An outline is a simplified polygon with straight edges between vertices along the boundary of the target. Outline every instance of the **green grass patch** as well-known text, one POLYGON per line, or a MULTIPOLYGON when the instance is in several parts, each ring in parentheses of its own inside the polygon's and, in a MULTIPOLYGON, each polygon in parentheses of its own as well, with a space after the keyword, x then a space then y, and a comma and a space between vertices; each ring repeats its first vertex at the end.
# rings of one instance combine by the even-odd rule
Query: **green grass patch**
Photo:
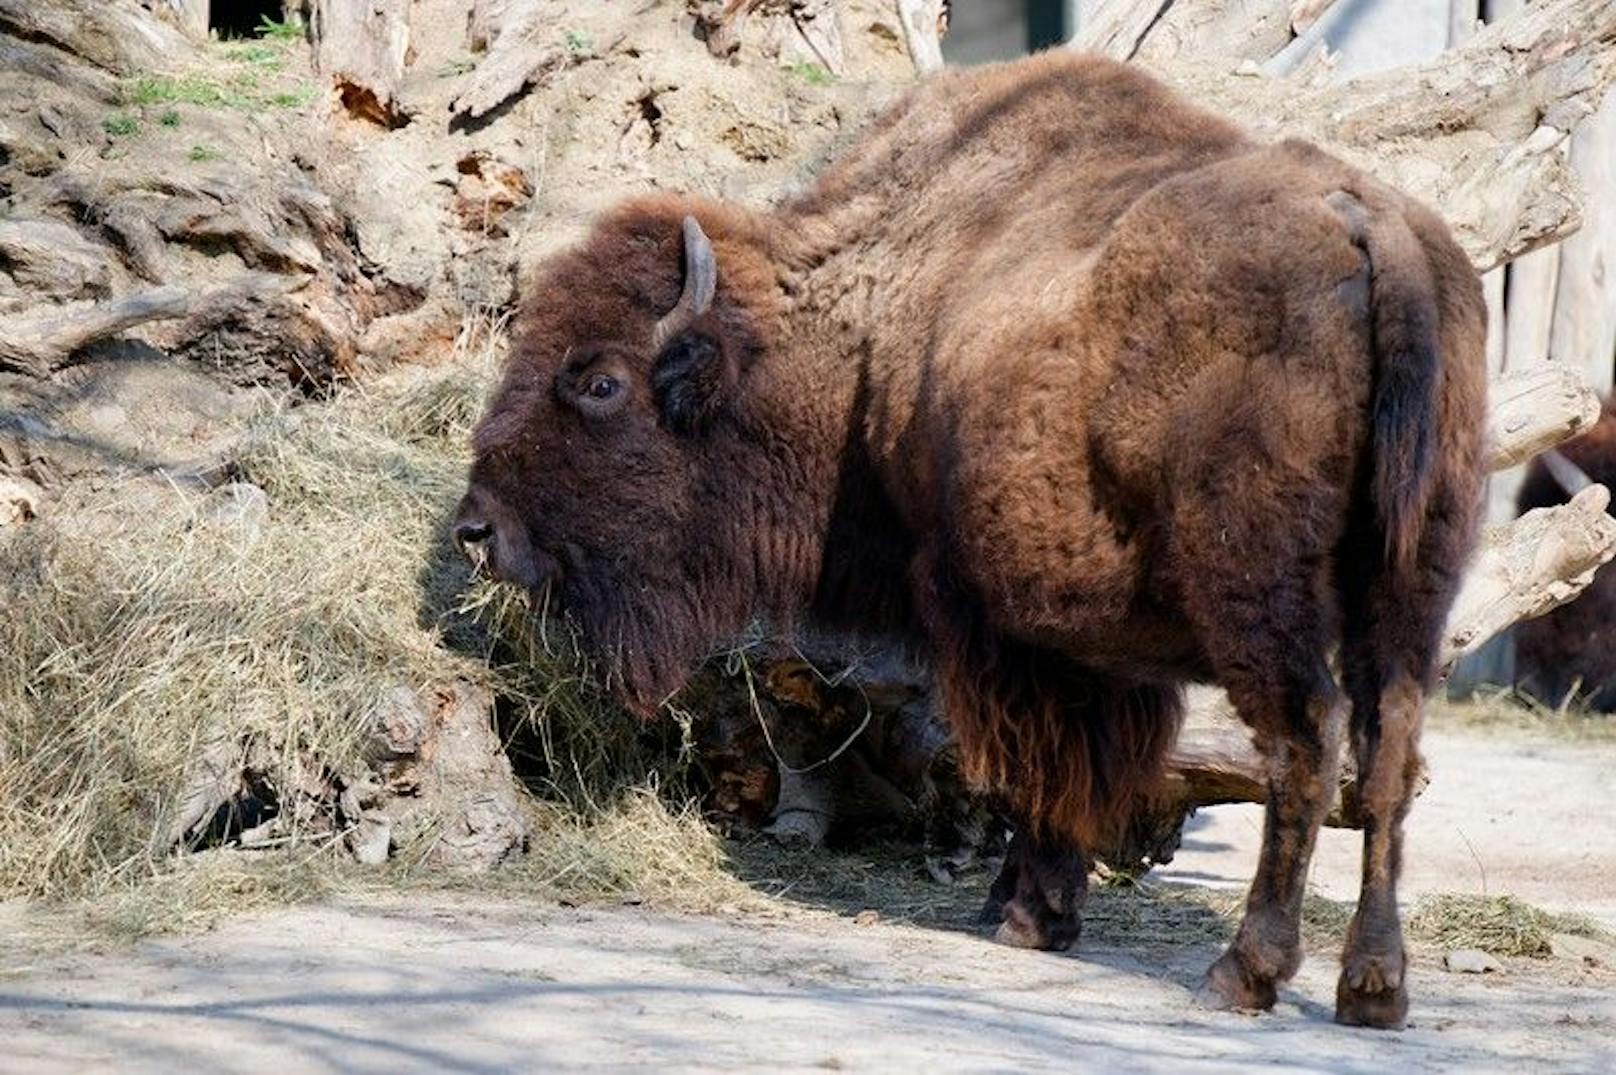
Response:
POLYGON ((202 163, 222 159, 222 154, 208 146, 199 144, 192 146, 188 153, 188 159, 193 162, 202 163))
POLYGON ((294 17, 279 21, 263 16, 258 24, 257 31, 259 37, 274 41, 290 42, 304 39, 306 35, 305 27, 301 20, 294 17))
POLYGON ((593 41, 590 35, 585 32, 574 29, 568 29, 563 32, 562 38, 564 46, 569 52, 576 53, 587 52, 593 48, 593 41))
POLYGON ((120 113, 109 116, 103 119, 101 125, 104 132, 113 137, 129 137, 138 134, 140 129, 138 120, 132 116, 120 113))
POLYGON ((311 103, 317 97, 317 92, 312 86, 302 85, 292 90, 280 91, 269 95, 267 99, 268 103, 276 108, 291 109, 299 109, 311 103))
POLYGON ((811 62, 800 62, 788 66, 787 70, 793 75, 812 85, 829 85, 836 81, 835 75, 820 64, 811 62))
POLYGON ((285 52, 279 46, 268 44, 249 44, 229 47, 224 53, 225 57, 232 62, 278 70, 286 66, 287 58, 285 52))

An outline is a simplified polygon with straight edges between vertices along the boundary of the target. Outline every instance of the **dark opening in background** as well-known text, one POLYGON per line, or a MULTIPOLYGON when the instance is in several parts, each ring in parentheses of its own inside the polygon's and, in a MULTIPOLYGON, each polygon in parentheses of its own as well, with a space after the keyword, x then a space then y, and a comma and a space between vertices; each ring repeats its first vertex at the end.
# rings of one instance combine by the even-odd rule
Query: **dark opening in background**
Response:
POLYGON ((283 0, 213 0, 209 6, 209 29, 220 38, 248 38, 257 36, 264 21, 281 22, 285 17, 283 0))
POLYGON ((1062 43, 1070 36, 1072 28, 1067 27, 1067 5, 1065 0, 1027 0, 1025 7, 1027 51, 1035 51, 1062 43))

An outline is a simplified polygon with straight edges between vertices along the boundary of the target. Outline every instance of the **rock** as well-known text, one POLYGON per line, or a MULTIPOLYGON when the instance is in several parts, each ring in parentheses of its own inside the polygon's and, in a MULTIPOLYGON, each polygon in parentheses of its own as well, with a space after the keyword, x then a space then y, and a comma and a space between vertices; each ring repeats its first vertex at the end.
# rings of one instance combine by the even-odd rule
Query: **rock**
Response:
POLYGON ((1445 970, 1455 973, 1468 973, 1472 974, 1500 972, 1505 968, 1496 957, 1480 949, 1459 949, 1446 952, 1443 958, 1445 970))
POLYGON ((371 811, 362 814, 358 824, 347 836, 347 845, 357 861, 365 865, 381 865, 387 861, 392 847, 392 823, 383 813, 371 811))
POLYGON ((36 517, 43 494, 42 488, 33 481, 19 476, 0 476, 0 528, 28 521, 36 517))
MULTIPOLYGON (((432 866, 482 871, 526 850, 529 828, 512 769, 492 726, 494 698, 487 689, 461 680, 442 687, 423 690, 401 685, 388 692, 373 717, 369 761, 381 784, 362 818, 389 824, 389 839, 402 845, 418 836, 431 841, 423 859, 432 866)), ((364 853, 376 856, 375 846, 366 844, 364 853)))
POLYGON ((210 492, 203 502, 200 513, 201 517, 217 525, 239 539, 243 548, 250 548, 258 542, 269 515, 269 499, 267 493, 257 485, 247 482, 230 482, 210 492))
POLYGON ((463 228, 483 235, 502 236, 507 233, 503 222, 506 215, 526 204, 533 194, 533 188, 523 169, 483 151, 475 151, 460 158, 456 166, 459 177, 457 182, 453 210, 463 228))
POLYGON ((1550 943, 1551 952, 1555 957, 1579 962, 1588 967, 1616 967, 1616 945, 1588 937, 1565 933, 1556 933, 1551 936, 1550 943))
POLYGON ((116 253, 109 248, 85 239, 77 229, 63 223, 46 219, 0 220, 0 264, 19 286, 56 301, 105 298, 111 291, 110 263, 116 260, 116 253))
POLYGON ((856 926, 870 926, 879 922, 880 918, 879 912, 873 909, 866 909, 855 915, 853 921, 856 926))

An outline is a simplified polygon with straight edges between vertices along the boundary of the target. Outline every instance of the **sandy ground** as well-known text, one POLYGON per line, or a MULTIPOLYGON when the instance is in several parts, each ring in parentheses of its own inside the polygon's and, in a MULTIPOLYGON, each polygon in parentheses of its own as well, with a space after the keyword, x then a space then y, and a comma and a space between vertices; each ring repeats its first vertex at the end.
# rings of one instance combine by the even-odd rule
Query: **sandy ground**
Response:
MULTIPOLYGON (((1493 731, 1439 727, 1425 733, 1422 744, 1431 780, 1414 805, 1408 824, 1402 891, 1408 902, 1430 891, 1481 895, 1509 893, 1548 909, 1581 912, 1616 930, 1616 744, 1537 739, 1513 728, 1493 731)), ((1244 804, 1201 811, 1186 827, 1185 841, 1173 862, 1153 878, 1243 888, 1256 866, 1263 808, 1244 804)), ((1325 830, 1321 835, 1310 878, 1314 891, 1336 899, 1356 900, 1360 871, 1361 835, 1353 830, 1325 830)))
MULTIPOLYGON (((1415 966, 1413 1027, 1399 1034, 1346 1030, 1330 1022, 1335 954, 1314 953, 1272 1014, 1255 1017, 1201 1011, 1190 995, 1213 950, 1168 939, 1144 949, 1088 944, 1077 954, 1053 955, 1004 949, 973 933, 858 920, 789 906, 772 919, 680 916, 638 908, 576 909, 475 898, 426 895, 291 909, 236 919, 210 934, 147 941, 130 950, 62 952, 28 942, 21 908, 0 908, 0 1070, 244 1071, 769 1070, 959 1071, 1126 1070, 1144 1072, 1616 1071, 1616 968, 1592 968, 1566 960, 1511 960, 1503 973, 1472 977, 1442 972, 1429 954, 1415 966)), ((1612 892, 1595 870, 1616 863, 1607 782, 1616 748, 1520 743, 1470 732, 1437 734, 1428 741, 1437 776, 1414 814, 1411 888, 1478 891, 1482 866, 1489 886, 1568 907, 1613 907, 1612 892)), ((1199 823, 1173 875, 1210 884, 1245 878, 1256 833, 1244 811, 1220 811, 1199 823)), ((1350 893, 1355 839, 1337 833, 1320 854, 1319 888, 1350 893)))

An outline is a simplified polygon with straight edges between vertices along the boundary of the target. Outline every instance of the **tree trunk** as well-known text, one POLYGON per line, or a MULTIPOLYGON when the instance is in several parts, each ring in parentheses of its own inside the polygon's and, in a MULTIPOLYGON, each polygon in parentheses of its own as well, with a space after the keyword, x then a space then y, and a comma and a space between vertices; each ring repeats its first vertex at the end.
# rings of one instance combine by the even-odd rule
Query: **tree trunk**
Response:
POLYGON ((315 42, 318 66, 335 91, 343 108, 352 116, 388 128, 401 127, 409 121, 400 101, 400 90, 410 50, 410 0, 313 0, 312 34, 315 42))

